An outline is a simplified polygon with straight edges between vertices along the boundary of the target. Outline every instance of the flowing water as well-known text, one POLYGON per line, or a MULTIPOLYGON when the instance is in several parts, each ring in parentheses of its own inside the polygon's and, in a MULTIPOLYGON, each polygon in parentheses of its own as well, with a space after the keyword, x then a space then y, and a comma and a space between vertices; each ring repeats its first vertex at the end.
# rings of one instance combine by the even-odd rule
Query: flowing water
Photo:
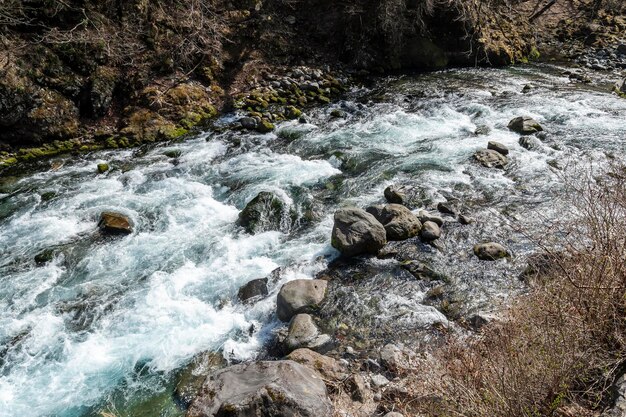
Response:
MULTIPOLYGON (((513 238, 504 225, 513 221, 535 230, 559 216, 560 207, 553 197, 562 187, 562 168, 585 159, 598 166, 623 156, 626 145, 626 101, 608 93, 608 84, 579 85, 570 83, 556 67, 526 67, 501 70, 470 69, 380 80, 373 88, 354 91, 350 100, 310 112, 310 124, 284 123, 276 133, 259 135, 217 129, 182 143, 146 149, 110 151, 54 160, 54 168, 0 179, 0 417, 101 415, 101 410, 131 410, 145 399, 157 399, 159 412, 119 411, 121 415, 180 415, 169 393, 173 373, 201 351, 222 350, 230 360, 254 359, 278 323, 273 315, 275 295, 281 284, 291 279, 312 277, 338 254, 329 246, 333 211, 344 205, 364 205, 381 202, 383 188, 392 183, 413 184, 428 208, 449 197, 462 199, 479 221, 466 232, 467 241, 498 237, 520 256, 532 250, 523 237, 513 238), (259 191, 273 191, 299 214, 288 233, 272 231, 250 236, 235 224, 239 212, 259 191), (518 136, 505 128, 510 118, 530 114, 549 132, 537 148, 530 151, 518 145, 518 136), (491 170, 477 166, 470 158, 475 150, 485 147, 488 140, 496 140, 511 148, 511 164, 506 170, 491 170), (266 276, 281 266, 280 278, 272 283, 270 297, 250 306, 236 302, 237 288, 252 279, 266 276), (128 214, 134 224, 134 232, 126 237, 104 238, 96 233, 97 218, 104 209, 128 214), (53 261, 38 266, 33 258, 47 248, 53 250, 53 261), (113 170, 97 175, 96 163, 107 161, 113 170), (344 108, 347 118, 330 118, 331 108, 344 108), (180 158, 167 158, 165 150, 181 150, 180 158), (530 82, 535 87, 524 95, 521 88, 530 82), (541 212, 541 217, 529 217, 529 211, 541 212), (475 135, 477 127, 487 134, 475 135)), ((486 273, 484 265, 470 258, 458 239, 451 239, 438 267, 466 284, 464 288, 478 304, 520 286, 505 266, 486 273)), ((219 122, 225 126, 235 120, 227 117, 219 122)))

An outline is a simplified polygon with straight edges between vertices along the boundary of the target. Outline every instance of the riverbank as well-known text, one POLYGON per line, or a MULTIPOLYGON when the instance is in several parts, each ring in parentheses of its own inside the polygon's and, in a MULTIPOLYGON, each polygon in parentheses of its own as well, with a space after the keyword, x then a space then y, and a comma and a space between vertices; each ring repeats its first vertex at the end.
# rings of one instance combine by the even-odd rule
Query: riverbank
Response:
POLYGON ((208 126, 218 116, 240 108, 252 110, 260 128, 269 131, 275 122, 293 117, 313 103, 326 103, 348 86, 348 75, 380 74, 398 71, 419 71, 470 65, 507 65, 541 57, 533 30, 542 38, 540 49, 563 52, 554 42, 558 25, 541 23, 567 19, 570 13, 589 18, 570 22, 559 41, 569 43, 576 38, 583 45, 606 45, 625 25, 618 8, 596 13, 581 6, 551 14, 553 10, 529 24, 530 2, 521 2, 514 11, 497 2, 488 5, 458 0, 449 4, 427 3, 424 7, 391 1, 379 5, 363 0, 336 10, 325 0, 311 3, 251 2, 239 7, 218 3, 206 7, 192 2, 180 9, 174 2, 158 6, 134 2, 126 4, 86 4, 80 7, 69 2, 37 7, 23 6, 6 9, 6 18, 0 22, 6 46, 0 58, 3 74, 0 91, 0 140, 1 164, 7 166, 64 153, 133 147, 156 141, 177 140, 208 126), (297 70, 303 63, 307 77, 290 77, 293 86, 277 86, 276 80, 297 70), (323 73, 314 77, 317 88, 312 88, 309 75, 323 73), (241 101, 256 100, 251 107, 241 101), (586 24, 590 27, 584 32, 578 26, 586 24))

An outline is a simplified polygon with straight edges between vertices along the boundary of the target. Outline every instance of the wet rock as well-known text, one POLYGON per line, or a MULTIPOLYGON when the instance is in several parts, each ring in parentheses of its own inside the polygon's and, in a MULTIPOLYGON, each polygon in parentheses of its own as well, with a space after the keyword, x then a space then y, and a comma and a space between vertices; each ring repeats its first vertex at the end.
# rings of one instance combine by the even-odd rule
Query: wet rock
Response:
POLYGON ((426 222, 432 222, 436 224, 440 227, 443 226, 444 221, 442 217, 432 214, 429 213, 423 210, 420 210, 418 214, 418 218, 422 224, 426 222))
POLYGON ((332 417, 332 406, 325 385, 319 373, 305 366, 290 360, 267 361, 235 365, 219 371, 209 377, 203 385, 200 395, 195 399, 187 413, 187 417, 209 417, 220 416, 241 417, 258 416, 276 417, 283 416, 306 417, 332 417))
POLYGON ((491 128, 489 126, 485 125, 478 125, 473 134, 478 136, 481 135, 486 135, 490 133, 491 132, 491 128))
POLYGON ((458 217, 459 224, 466 225, 473 223, 474 221, 474 219, 466 215, 462 214, 461 213, 458 217))
POLYGON ((251 117, 244 117, 240 119, 239 118, 239 122, 243 128, 247 129, 252 130, 256 129, 257 125, 257 121, 255 118, 251 117))
POLYGON ((406 194, 403 188, 393 185, 389 185, 384 191, 384 196, 386 200, 390 203, 397 204, 404 204, 406 200, 406 194))
POLYGON ((327 281, 323 280, 319 280, 297 279, 289 282, 283 285, 280 290, 277 297, 277 315, 279 319, 286 322, 290 320, 295 314, 314 312, 325 297, 327 285, 327 281))
POLYGON ((474 158, 482 165, 488 168, 496 168, 503 169, 507 165, 508 161, 506 157, 498 152, 493 150, 487 149, 483 149, 478 151, 474 154, 474 158))
POLYGON ((101 163, 97 165, 97 169, 98 173, 102 174, 106 172, 110 169, 108 164, 106 163, 101 163))
POLYGON ((198 394, 203 383, 208 375, 213 372, 226 366, 226 361, 220 352, 206 352, 196 356, 176 377, 176 385, 173 395, 175 402, 180 405, 183 409, 187 409, 198 394))
POLYGON ((498 142, 494 141, 489 141, 487 147, 489 150, 493 150, 505 156, 509 154, 509 149, 504 145, 498 142))
POLYGON ((534 89, 535 87, 531 84, 527 84, 523 87, 522 92, 524 94, 528 93, 534 89))
POLYGON ((505 247, 500 244, 493 242, 488 242, 475 245, 473 249, 474 253, 479 259, 484 260, 492 261, 503 258, 509 256, 509 252, 505 247))
POLYGON ((169 158, 178 158, 182 155, 182 151, 179 149, 172 149, 164 152, 163 154, 169 158))
POLYGON ((592 82, 591 78, 586 74, 578 72, 574 72, 569 75, 569 79, 573 82, 577 82, 581 83, 588 84, 592 82))
POLYGON ((423 263, 415 260, 409 260, 401 263, 401 267, 406 270, 417 279, 426 281, 437 280, 446 280, 446 277, 442 274, 437 272, 429 267, 423 263))
POLYGON ((98 227, 101 232, 108 234, 128 234, 132 233, 132 226, 130 221, 128 217, 122 214, 114 212, 103 212, 98 223, 98 227))
POLYGON ((291 321, 289 327, 287 337, 284 342, 284 351, 289 352, 297 349, 304 348, 310 349, 317 352, 325 351, 331 347, 332 340, 330 336, 325 334, 321 334, 314 322, 312 317, 308 314, 297 314, 291 321))
POLYGON ((533 136, 523 136, 519 138, 518 142, 524 149, 531 150, 536 150, 541 148, 542 146, 541 141, 537 138, 533 136))
POLYGON ((345 208, 337 211, 334 216, 334 224, 331 242, 333 247, 340 251, 345 256, 353 256, 361 254, 376 254, 387 242, 387 233, 384 227, 375 217, 363 210, 358 208, 345 208))
POLYGON ((437 210, 442 213, 451 215, 455 216, 458 210, 455 203, 447 201, 445 202, 439 202, 437 206, 437 210))
POLYGON ((287 355, 287 359, 292 360, 315 370, 321 374, 325 379, 338 381, 345 379, 346 374, 340 363, 333 358, 316 352, 310 349, 303 348, 301 349, 297 349, 287 355))
POLYGON ((423 223, 422 228, 420 234, 421 238, 426 241, 432 241, 441 238, 441 231, 439 227, 436 223, 430 221, 426 221, 428 222, 423 223))
POLYGON ((422 226, 418 218, 409 209, 402 205, 395 204, 382 205, 368 207, 367 212, 371 214, 383 225, 386 232, 386 239, 392 241, 399 241, 408 239, 418 235, 422 226))
POLYGON ((244 228, 248 233, 253 234, 271 230, 281 230, 283 223, 283 219, 287 219, 285 204, 278 196, 271 192, 261 192, 248 203, 239 215, 238 220, 238 224, 244 228))
POLYGON ((253 299, 259 298, 268 295, 268 289, 267 285, 268 281, 268 278, 262 278, 260 279, 256 279, 249 282, 240 288, 238 292, 238 299, 243 302, 250 301, 253 299))
POLYGON ((287 106, 285 110, 285 117, 286 117, 291 120, 297 119, 301 117, 303 112, 294 106, 287 106))
POLYGON ((511 120, 508 125, 508 128, 513 131, 520 134, 527 135, 535 133, 544 130, 539 123, 530 117, 526 116, 521 116, 523 117, 518 117, 511 120))
POLYGON ((275 128, 274 124, 269 121, 265 119, 262 119, 257 125, 255 129, 256 129, 257 132, 262 133, 268 133, 274 130, 275 128))
POLYGON ((50 249, 46 249, 34 256, 34 260, 37 265, 43 265, 52 261, 54 257, 54 250, 50 249))
POLYGON ((330 116, 333 118, 346 118, 347 114, 346 112, 340 109, 334 109, 330 112, 330 116))

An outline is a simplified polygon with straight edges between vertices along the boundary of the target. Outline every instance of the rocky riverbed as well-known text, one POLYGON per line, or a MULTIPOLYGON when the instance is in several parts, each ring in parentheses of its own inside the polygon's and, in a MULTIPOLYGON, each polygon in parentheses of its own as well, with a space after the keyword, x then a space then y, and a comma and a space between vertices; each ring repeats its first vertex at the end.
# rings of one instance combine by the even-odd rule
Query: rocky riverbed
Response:
POLYGON ((552 239, 545 230, 568 215, 558 196, 568 175, 624 157, 626 101, 610 91, 621 75, 590 72, 590 84, 570 80, 571 67, 544 65, 515 67, 503 70, 470 69, 379 79, 347 91, 336 102, 326 103, 334 83, 322 74, 286 74, 284 79, 268 79, 255 96, 241 97, 241 110, 220 119, 215 128, 187 141, 81 154, 79 158, 60 157, 43 162, 35 171, 0 178, 0 406, 0 416, 155 416, 236 414, 261 407, 302 416, 330 416, 333 409, 355 416, 389 413, 386 398, 403 394, 402 369, 449 337, 465 337, 493 318, 502 304, 525 289, 523 274, 539 240, 552 239), (317 104, 289 117, 271 92, 292 88, 317 104), (275 116, 254 114, 267 103, 275 116), (272 122, 273 131, 258 128, 272 122))

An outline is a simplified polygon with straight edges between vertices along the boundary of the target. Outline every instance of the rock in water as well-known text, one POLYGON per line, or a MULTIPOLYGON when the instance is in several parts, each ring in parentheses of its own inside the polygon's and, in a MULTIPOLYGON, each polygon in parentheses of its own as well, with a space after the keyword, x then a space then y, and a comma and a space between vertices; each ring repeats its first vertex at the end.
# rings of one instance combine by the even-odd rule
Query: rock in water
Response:
POLYGON ((626 97, 626 78, 624 78, 616 83, 614 89, 617 94, 623 97, 626 97))
POLYGON ((130 221, 128 217, 122 214, 113 212, 103 212, 100 217, 99 221, 98 226, 101 232, 108 234, 128 234, 132 233, 132 227, 130 221))
POLYGON ((215 373, 206 380, 199 396, 195 399, 186 415, 188 417, 211 417, 218 416, 241 417, 259 416, 270 417, 332 417, 332 406, 325 385, 319 373, 309 368, 290 360, 256 362, 231 366, 215 373))
POLYGON ((521 116, 523 117, 518 117, 511 120, 508 125, 509 129, 520 134, 527 135, 535 133, 544 130, 539 123, 530 117, 526 116, 521 116))
POLYGON ((283 219, 287 220, 287 216, 285 204, 278 196, 271 192, 261 192, 248 203, 239 215, 238 224, 244 228, 249 234, 254 234, 270 230, 279 230, 283 229, 283 219))
POLYGON ((533 150, 540 149, 542 146, 541 142, 538 138, 531 136, 523 136, 519 138, 518 143, 524 148, 528 150, 533 150))
MULTIPOLYGON (((433 222, 439 226, 439 227, 443 226, 444 221, 442 217, 437 215, 431 214, 424 210, 420 210, 418 214, 418 218, 422 224, 423 224, 428 221, 433 222)), ((441 203, 439 204, 444 204, 445 206, 445 203, 441 203)), ((449 210, 453 211, 452 209, 449 210)))
POLYGON ((406 200, 406 194, 402 188, 394 185, 389 185, 384 191, 384 196, 389 203, 398 204, 404 204, 406 200))
POLYGON ((325 297, 327 285, 327 281, 323 280, 317 280, 299 279, 288 282, 282 286, 277 297, 277 315, 279 319, 286 322, 290 320, 296 314, 313 312, 325 297))
POLYGON ((420 235, 423 240, 428 241, 432 241, 441 238, 441 231, 439 227, 436 223, 430 221, 426 221, 423 225, 420 235))
POLYGON ((357 208, 345 208, 337 211, 334 216, 334 224, 331 242, 333 247, 340 251, 345 256, 353 256, 361 254, 376 254, 387 242, 386 231, 382 224, 373 216, 364 210, 357 208))
POLYGON ((483 149, 478 151, 474 154, 474 158, 482 165, 488 168, 496 168, 503 169, 508 162, 507 158, 505 156, 494 150, 487 149, 483 149))
POLYGON ((244 302, 254 298, 266 296, 268 293, 267 282, 268 284, 268 278, 263 278, 259 279, 256 279, 249 282, 241 287, 238 292, 238 297, 240 301, 244 302))
POLYGON ((101 163, 97 165, 97 169, 98 173, 102 174, 108 171, 109 169, 109 165, 106 163, 101 163))
POLYGON ((383 225, 386 232, 386 236, 387 240, 396 241, 405 240, 418 235, 422 226, 418 218, 407 207, 397 204, 390 204, 384 206, 380 205, 368 207, 367 212, 371 214, 383 225))
POLYGON ((479 259, 484 260, 493 261, 509 256, 508 250, 503 246, 497 243, 489 242, 475 245, 473 249, 474 253, 479 259))
POLYGON ((493 141, 489 141, 487 147, 489 150, 493 150, 505 156, 509 154, 509 149, 504 145, 498 142, 493 141))
POLYGON ((288 335, 284 342, 285 352, 290 352, 297 349, 303 348, 307 348, 317 352, 322 352, 331 348, 332 339, 329 335, 321 334, 318 328, 315 324, 312 317, 308 314, 299 314, 291 319, 288 331, 288 335))

